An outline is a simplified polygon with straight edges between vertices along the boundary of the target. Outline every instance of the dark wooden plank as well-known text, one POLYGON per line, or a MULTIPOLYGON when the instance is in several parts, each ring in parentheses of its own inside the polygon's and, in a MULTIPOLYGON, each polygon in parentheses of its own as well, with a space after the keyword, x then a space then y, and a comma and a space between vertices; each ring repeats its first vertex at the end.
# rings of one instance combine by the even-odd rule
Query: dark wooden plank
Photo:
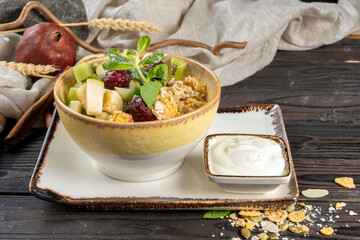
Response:
MULTIPOLYGON (((10 239, 17 238, 40 239, 87 239, 91 238, 106 239, 220 239, 231 239, 239 236, 239 228, 231 225, 228 219, 205 220, 201 218, 205 211, 111 211, 93 212, 75 209, 43 201, 30 196, 0 196, 1 209, 0 214, 0 237, 10 239)), ((320 228, 316 224, 328 225, 337 229, 336 235, 331 239, 359 239, 358 235, 360 228, 358 221, 359 217, 349 215, 350 210, 360 209, 360 203, 348 201, 345 208, 329 215, 330 202, 319 201, 313 206, 321 207, 321 215, 317 214, 317 218, 311 218, 315 221, 310 225, 310 236, 297 235, 289 232, 281 233, 282 237, 301 239, 324 239, 317 234, 320 228), (335 223, 329 222, 330 216, 334 219, 335 223)), ((253 234, 260 233, 254 229, 253 234)))

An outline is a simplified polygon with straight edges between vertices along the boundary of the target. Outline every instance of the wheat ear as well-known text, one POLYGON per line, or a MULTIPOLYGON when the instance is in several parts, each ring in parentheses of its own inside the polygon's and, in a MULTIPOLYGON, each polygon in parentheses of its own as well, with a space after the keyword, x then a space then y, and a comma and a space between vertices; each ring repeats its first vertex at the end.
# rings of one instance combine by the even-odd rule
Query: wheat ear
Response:
POLYGON ((22 74, 31 76, 42 77, 51 78, 55 78, 54 76, 46 75, 47 74, 60 70, 56 67, 51 65, 38 65, 22 63, 0 61, 0 65, 11 68, 12 69, 17 71, 22 74))
POLYGON ((132 21, 128 19, 116 18, 118 19, 108 18, 97 18, 88 22, 76 23, 60 24, 60 26, 75 26, 88 25, 101 29, 109 29, 117 31, 117 30, 126 31, 160 31, 160 28, 153 24, 142 21, 140 22, 136 21, 132 21))

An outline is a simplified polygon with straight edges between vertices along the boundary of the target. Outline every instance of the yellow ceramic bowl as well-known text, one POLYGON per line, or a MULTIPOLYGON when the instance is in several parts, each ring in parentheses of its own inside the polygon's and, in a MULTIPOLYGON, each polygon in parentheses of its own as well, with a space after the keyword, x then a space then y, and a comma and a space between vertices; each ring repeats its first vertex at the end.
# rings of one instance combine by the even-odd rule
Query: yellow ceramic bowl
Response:
MULTIPOLYGON (((147 181, 162 178, 171 174, 179 169, 185 157, 205 135, 211 124, 218 108, 221 89, 219 78, 209 68, 193 60, 177 56, 173 56, 185 60, 188 64, 185 72, 206 82, 208 94, 207 104, 192 112, 169 120, 159 120, 148 122, 119 123, 96 119, 74 112, 65 105, 65 98, 69 89, 75 82, 72 68, 62 73, 59 77, 54 88, 54 97, 60 118, 67 132, 80 148, 96 161, 99 169, 107 175, 120 180, 131 181, 147 181)), ((80 62, 99 63, 107 60, 106 56, 93 55, 85 58, 80 62)), ((165 62, 170 60, 170 54, 165 62)))

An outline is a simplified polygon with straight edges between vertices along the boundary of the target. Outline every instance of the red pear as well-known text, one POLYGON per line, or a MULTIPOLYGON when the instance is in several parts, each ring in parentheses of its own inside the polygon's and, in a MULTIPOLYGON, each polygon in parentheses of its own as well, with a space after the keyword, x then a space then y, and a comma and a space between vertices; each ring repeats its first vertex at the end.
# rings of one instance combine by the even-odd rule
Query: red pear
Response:
POLYGON ((30 27, 26 30, 17 46, 16 53, 16 58, 17 62, 30 63, 36 64, 51 65, 57 66, 60 70, 53 75, 61 72, 68 66, 73 66, 76 58, 76 44, 73 38, 68 31, 56 24, 55 23, 43 22, 30 27))

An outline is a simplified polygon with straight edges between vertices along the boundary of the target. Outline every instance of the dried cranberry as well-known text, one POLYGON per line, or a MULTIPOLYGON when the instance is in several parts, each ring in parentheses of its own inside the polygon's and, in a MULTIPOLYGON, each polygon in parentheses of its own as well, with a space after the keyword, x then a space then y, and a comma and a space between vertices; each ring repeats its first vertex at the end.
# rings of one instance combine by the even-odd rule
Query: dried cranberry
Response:
POLYGON ((149 64, 147 67, 146 71, 149 72, 150 69, 158 65, 163 64, 164 64, 163 61, 160 61, 160 62, 152 64, 149 64))
POLYGON ((167 87, 171 87, 176 83, 174 82, 168 82, 166 86, 167 87))
POLYGON ((106 72, 106 76, 104 80, 104 85, 106 89, 114 90, 114 87, 120 87, 125 88, 129 87, 129 83, 131 79, 130 75, 128 74, 126 70, 115 70, 113 71, 108 71, 106 72))
POLYGON ((134 122, 138 122, 151 121, 155 120, 156 118, 151 111, 145 104, 140 96, 136 95, 135 95, 130 102, 128 106, 128 110, 134 121, 134 122))

